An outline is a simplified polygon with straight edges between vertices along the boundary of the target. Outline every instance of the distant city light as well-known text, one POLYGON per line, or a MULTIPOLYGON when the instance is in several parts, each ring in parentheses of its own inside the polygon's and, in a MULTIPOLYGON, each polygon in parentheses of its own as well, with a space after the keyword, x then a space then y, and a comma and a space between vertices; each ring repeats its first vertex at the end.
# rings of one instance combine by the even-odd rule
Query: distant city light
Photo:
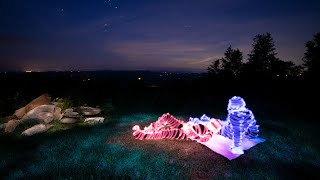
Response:
POLYGON ((31 73, 33 71, 30 70, 28 70, 24 72, 28 73, 31 73))

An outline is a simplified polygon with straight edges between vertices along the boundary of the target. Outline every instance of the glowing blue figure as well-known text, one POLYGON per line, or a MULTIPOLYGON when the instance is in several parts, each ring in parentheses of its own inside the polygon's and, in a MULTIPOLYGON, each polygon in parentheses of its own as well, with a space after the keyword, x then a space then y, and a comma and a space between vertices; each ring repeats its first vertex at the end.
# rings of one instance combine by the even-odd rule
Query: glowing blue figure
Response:
POLYGON ((233 143, 230 148, 231 148, 233 153, 236 154, 242 154, 244 153, 242 147, 241 149, 241 145, 243 138, 256 138, 258 135, 259 129, 258 131, 259 126, 257 124, 256 126, 256 121, 252 111, 247 108, 246 109, 246 104, 244 100, 240 97, 239 96, 235 96, 230 99, 229 98, 228 106, 227 111, 228 109, 228 113, 226 121, 222 121, 222 128, 221 135, 233 140, 233 143))

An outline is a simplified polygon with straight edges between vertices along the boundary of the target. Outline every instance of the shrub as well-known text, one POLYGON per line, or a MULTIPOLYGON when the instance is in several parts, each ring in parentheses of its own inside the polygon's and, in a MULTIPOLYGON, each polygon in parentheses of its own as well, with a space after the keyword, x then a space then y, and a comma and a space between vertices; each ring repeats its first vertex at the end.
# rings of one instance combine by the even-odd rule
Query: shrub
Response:
POLYGON ((56 105, 61 108, 62 112, 66 109, 72 107, 73 105, 73 103, 70 97, 64 98, 62 98, 58 97, 54 99, 53 103, 56 105))

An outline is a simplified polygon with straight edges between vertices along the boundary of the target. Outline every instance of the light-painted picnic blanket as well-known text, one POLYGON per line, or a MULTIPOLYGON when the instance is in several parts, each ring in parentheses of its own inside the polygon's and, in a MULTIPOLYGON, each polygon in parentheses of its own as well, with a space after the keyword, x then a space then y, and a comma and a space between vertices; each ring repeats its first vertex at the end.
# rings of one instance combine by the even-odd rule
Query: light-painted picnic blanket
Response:
MULTIPOLYGON (((215 152, 229 159, 230 160, 234 159, 242 155, 240 154, 233 154, 231 151, 230 146, 232 142, 233 141, 223 136, 219 135, 215 134, 217 135, 213 135, 211 139, 209 141, 205 142, 198 142, 206 146, 215 152)), ((249 149, 260 143, 264 142, 265 140, 266 139, 259 138, 256 138, 252 139, 244 139, 242 140, 242 144, 241 146, 244 151, 249 149)))

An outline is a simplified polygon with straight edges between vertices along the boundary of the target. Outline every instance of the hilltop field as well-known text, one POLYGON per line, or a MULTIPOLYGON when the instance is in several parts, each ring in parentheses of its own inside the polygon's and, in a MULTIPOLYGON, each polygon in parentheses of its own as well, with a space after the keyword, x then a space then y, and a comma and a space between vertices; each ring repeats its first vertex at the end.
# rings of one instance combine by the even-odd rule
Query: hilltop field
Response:
POLYGON ((8 116, 12 115, 18 109, 40 95, 46 93, 50 94, 52 101, 59 99, 66 106, 80 106, 85 105, 100 108, 105 121, 101 124, 93 125, 79 123, 77 127, 54 122, 54 127, 46 132, 29 137, 25 137, 20 135, 24 127, 19 127, 12 133, 0 132, 0 179, 28 179, 32 178, 59 179, 104 179, 108 178, 143 179, 294 179, 320 175, 319 121, 316 117, 317 106, 312 105, 319 103, 318 90, 314 83, 302 79, 282 78, 270 80, 248 79, 221 79, 209 78, 205 74, 195 73, 157 72, 138 71, 130 72, 111 72, 58 72, 36 73, 0 73, 0 79, 2 84, 0 98, 0 124, 8 121, 8 116), (231 161, 202 145, 190 140, 174 140, 170 139, 137 141, 132 135, 132 127, 137 124, 141 127, 147 126, 165 113, 169 113, 181 120, 188 121, 189 117, 199 117, 205 114, 213 118, 226 119, 228 99, 235 95, 243 97, 246 101, 248 108, 252 110, 260 127, 259 136, 267 140, 247 151, 240 157, 231 161))

